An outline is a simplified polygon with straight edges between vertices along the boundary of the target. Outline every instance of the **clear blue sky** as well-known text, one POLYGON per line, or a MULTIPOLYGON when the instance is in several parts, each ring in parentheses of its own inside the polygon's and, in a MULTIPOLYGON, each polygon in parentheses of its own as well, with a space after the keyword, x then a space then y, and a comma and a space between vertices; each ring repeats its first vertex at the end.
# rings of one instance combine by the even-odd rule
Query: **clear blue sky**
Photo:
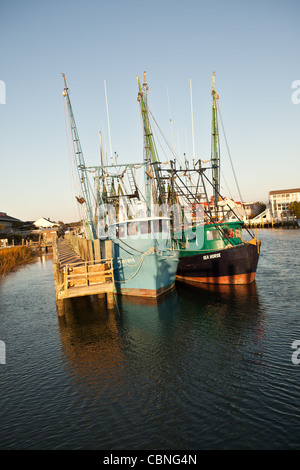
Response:
MULTIPOLYGON (((192 81, 196 155, 203 159, 210 157, 211 93, 211 75, 216 72, 216 88, 229 148, 244 201, 260 200, 267 201, 269 190, 300 187, 300 106, 292 103, 292 82, 300 79, 299 51, 300 35, 300 0, 215 0, 157 0, 146 2, 131 0, 0 0, 0 79, 6 84, 6 104, 0 104, 0 153, 1 163, 0 210, 23 220, 35 220, 42 216, 67 222, 78 220, 67 142, 63 98, 63 82, 61 73, 65 73, 71 93, 71 99, 86 164, 91 166, 100 164, 99 131, 103 133, 105 148, 109 151, 104 84, 106 80, 112 147, 119 154, 119 162, 139 162, 143 157, 141 122, 137 100, 137 73, 141 78, 145 70, 149 88, 149 105, 163 132, 171 142, 169 103, 171 112, 176 151, 192 153, 190 94, 190 77, 192 81)), ((221 136, 221 156, 222 172, 232 190, 231 196, 238 198, 225 143, 221 136)), ((227 187, 222 183, 223 193, 227 194, 227 187)))

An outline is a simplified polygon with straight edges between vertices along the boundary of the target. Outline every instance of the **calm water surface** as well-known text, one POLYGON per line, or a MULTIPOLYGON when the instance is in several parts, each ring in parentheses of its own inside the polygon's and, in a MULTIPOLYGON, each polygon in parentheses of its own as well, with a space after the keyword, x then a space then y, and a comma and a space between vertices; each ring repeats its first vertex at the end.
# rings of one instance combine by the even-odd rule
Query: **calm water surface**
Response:
POLYGON ((120 298, 114 311, 107 311, 104 300, 91 297, 69 302, 65 318, 58 318, 56 311, 51 256, 44 257, 35 263, 7 276, 0 284, 0 339, 6 344, 6 364, 0 364, 0 449, 85 449, 126 450, 267 449, 300 449, 300 365, 292 363, 293 341, 300 340, 300 230, 277 230, 259 231, 263 244, 255 284, 247 287, 229 287, 216 291, 205 290, 179 286, 157 304, 120 298))

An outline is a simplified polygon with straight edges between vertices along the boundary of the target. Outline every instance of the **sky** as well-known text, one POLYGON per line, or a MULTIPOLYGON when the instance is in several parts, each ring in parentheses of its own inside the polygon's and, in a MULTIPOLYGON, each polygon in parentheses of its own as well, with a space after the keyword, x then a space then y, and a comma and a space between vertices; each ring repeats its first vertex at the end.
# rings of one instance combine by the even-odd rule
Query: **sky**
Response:
POLYGON ((300 87, 299 41, 300 0, 151 0, 144 2, 133 0, 0 0, 0 211, 24 221, 45 217, 66 223, 79 220, 73 180, 74 172, 68 145, 62 73, 66 78, 86 166, 100 166, 99 131, 102 133, 105 153, 110 160, 110 134, 112 151, 118 153, 118 163, 137 163, 143 160, 143 141, 139 106, 137 100, 137 74, 143 82, 144 70, 149 88, 149 106, 164 135, 182 158, 184 152, 192 162, 193 147, 191 93, 192 98, 195 156, 204 160, 210 158, 211 126, 211 88, 213 71, 225 135, 220 124, 221 164, 221 194, 240 200, 231 165, 232 161, 243 202, 258 201, 267 202, 269 190, 300 188, 300 104, 295 86, 300 87))

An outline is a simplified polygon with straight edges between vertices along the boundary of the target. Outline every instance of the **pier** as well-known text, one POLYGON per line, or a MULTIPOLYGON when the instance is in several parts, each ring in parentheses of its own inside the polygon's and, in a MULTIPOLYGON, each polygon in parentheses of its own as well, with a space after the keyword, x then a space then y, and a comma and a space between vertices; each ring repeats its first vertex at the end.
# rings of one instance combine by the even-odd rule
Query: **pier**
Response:
POLYGON ((64 315, 64 302, 68 299, 91 295, 106 296, 107 307, 110 309, 114 307, 114 281, 112 251, 112 242, 108 240, 88 240, 72 235, 68 235, 63 239, 54 241, 53 246, 53 270, 57 311, 59 316, 64 315))
POLYGON ((272 211, 268 207, 267 209, 253 218, 245 221, 245 226, 249 228, 277 228, 298 229, 299 227, 298 222, 296 217, 292 215, 285 215, 281 214, 281 217, 273 217, 272 211))
POLYGON ((296 219, 297 218, 279 220, 274 218, 268 219, 266 219, 262 217, 260 218, 256 217, 255 219, 249 219, 245 222, 245 226, 248 228, 277 228, 294 229, 298 229, 299 227, 298 223, 296 219))

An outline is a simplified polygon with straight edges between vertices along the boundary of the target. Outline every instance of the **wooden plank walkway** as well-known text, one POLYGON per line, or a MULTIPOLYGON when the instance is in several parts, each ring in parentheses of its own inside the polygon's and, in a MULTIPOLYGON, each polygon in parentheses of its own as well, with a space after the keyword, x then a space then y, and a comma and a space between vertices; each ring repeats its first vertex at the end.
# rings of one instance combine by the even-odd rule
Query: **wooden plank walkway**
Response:
POLYGON ((59 263, 61 268, 63 268, 68 264, 74 264, 78 266, 83 265, 84 261, 72 250, 70 246, 69 247, 65 241, 66 240, 59 240, 56 245, 57 249, 57 260, 59 263))
POLYGON ((113 308, 114 300, 113 296, 114 288, 113 264, 112 259, 98 259, 100 260, 91 259, 87 261, 82 259, 69 245, 65 240, 59 240, 53 244, 53 269, 55 288, 56 302, 58 315, 64 315, 63 301, 66 299, 92 295, 97 295, 102 296, 106 294, 107 304, 108 308, 113 308))

